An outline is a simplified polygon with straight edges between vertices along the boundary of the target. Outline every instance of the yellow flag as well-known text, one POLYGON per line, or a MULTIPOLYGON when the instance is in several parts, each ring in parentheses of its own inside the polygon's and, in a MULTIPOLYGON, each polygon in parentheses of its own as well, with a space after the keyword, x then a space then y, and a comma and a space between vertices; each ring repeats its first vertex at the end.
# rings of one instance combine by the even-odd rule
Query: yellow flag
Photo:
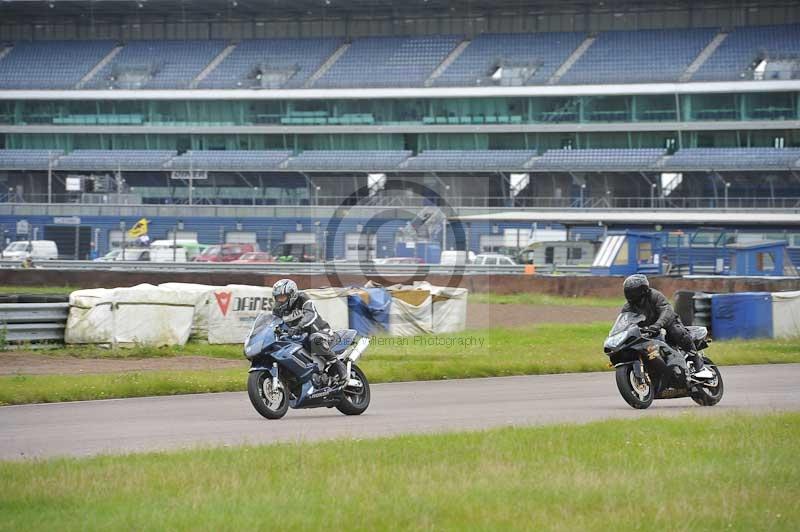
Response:
POLYGON ((142 217, 126 234, 131 238, 137 238, 141 236, 146 235, 148 231, 148 220, 142 217))

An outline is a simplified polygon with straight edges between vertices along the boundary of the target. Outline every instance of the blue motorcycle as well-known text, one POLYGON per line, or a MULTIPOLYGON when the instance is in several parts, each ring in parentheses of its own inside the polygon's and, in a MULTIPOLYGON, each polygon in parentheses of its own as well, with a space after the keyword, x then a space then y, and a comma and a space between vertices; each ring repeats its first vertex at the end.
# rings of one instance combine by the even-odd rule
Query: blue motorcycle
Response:
POLYGON ((248 380, 248 395, 255 409, 266 419, 281 419, 287 412, 289 407, 297 409, 301 408, 334 407, 345 415, 360 415, 368 408, 370 401, 370 388, 366 376, 355 363, 369 346, 369 338, 363 337, 356 341, 357 332, 352 329, 336 331, 332 349, 337 359, 344 363, 349 377, 342 383, 335 375, 334 360, 326 360, 309 352, 304 346, 305 335, 290 335, 288 327, 283 320, 269 313, 262 313, 256 319, 244 343, 244 354, 251 362, 248 380))

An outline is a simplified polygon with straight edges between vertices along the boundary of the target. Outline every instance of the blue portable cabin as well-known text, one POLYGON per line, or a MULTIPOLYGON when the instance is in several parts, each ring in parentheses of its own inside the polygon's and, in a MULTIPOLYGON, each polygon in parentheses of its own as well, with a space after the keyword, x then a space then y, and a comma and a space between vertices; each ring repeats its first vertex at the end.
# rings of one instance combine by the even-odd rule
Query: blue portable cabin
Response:
POLYGON ((617 275, 624 276, 636 273, 653 274, 662 274, 661 258, 662 248, 661 234, 630 231, 622 232, 609 232, 598 252, 592 265, 591 271, 593 275, 617 275))
POLYGON ((744 276, 750 275, 765 276, 773 276, 796 275, 796 271, 788 258, 787 249, 788 243, 784 241, 763 241, 749 244, 730 244, 726 246, 727 256, 729 266, 726 270, 726 274, 744 276))

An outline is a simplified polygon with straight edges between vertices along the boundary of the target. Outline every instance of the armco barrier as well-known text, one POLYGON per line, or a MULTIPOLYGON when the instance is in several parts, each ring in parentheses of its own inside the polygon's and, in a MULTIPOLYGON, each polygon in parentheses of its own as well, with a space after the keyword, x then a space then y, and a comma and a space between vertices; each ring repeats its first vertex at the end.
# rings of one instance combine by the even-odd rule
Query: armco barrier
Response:
POLYGON ((69 308, 69 303, 9 303, 0 305, 0 334, 5 334, 5 343, 20 343, 40 341, 64 341, 64 334, 69 308))

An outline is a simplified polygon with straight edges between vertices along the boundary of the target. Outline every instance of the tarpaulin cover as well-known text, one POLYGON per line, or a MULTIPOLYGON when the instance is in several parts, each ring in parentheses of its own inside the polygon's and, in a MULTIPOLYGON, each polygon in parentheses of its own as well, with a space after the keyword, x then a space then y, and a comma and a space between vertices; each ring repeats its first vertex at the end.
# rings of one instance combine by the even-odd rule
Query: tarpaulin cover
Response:
POLYGON ((191 297, 180 291, 161 288, 146 284, 128 288, 118 288, 110 290, 84 290, 73 292, 70 297, 70 311, 65 332, 65 342, 70 343, 99 343, 126 346, 144 345, 151 346, 185 345, 191 331, 194 311, 194 304, 191 297))
POLYGON ((389 329, 390 310, 392 299, 390 293, 384 288, 377 287, 358 289, 348 295, 349 321, 349 327, 356 330, 360 334, 364 336, 387 333, 389 329))
POLYGON ((451 333, 463 331, 466 327, 468 290, 464 288, 437 287, 432 290, 433 298, 432 310, 433 314, 432 318, 433 332, 437 334, 444 333, 451 333))
POLYGON ((776 292, 772 293, 772 304, 773 334, 775 338, 779 338, 800 337, 800 291, 793 291, 791 292, 776 292))
POLYGON ((253 322, 260 312, 271 312, 273 305, 271 287, 263 287, 244 285, 229 285, 212 290, 209 296, 208 315, 208 342, 212 344, 236 344, 243 343, 246 336, 249 332, 253 322))
POLYGON ((433 332, 432 308, 432 296, 429 290, 414 289, 409 287, 389 287, 392 298, 389 315, 389 334, 395 336, 412 336, 420 334, 429 334, 433 332))
POLYGON ((751 338, 772 337, 773 331, 772 296, 768 292, 743 292, 741 293, 717 294, 712 295, 712 333, 714 338, 719 340, 734 338, 751 338))
POLYGON ((214 299, 212 292, 221 288, 220 286, 186 283, 162 283, 158 287, 173 290, 178 290, 185 294, 193 300, 195 307, 192 328, 191 338, 198 340, 208 340, 208 322, 211 304, 214 299))

